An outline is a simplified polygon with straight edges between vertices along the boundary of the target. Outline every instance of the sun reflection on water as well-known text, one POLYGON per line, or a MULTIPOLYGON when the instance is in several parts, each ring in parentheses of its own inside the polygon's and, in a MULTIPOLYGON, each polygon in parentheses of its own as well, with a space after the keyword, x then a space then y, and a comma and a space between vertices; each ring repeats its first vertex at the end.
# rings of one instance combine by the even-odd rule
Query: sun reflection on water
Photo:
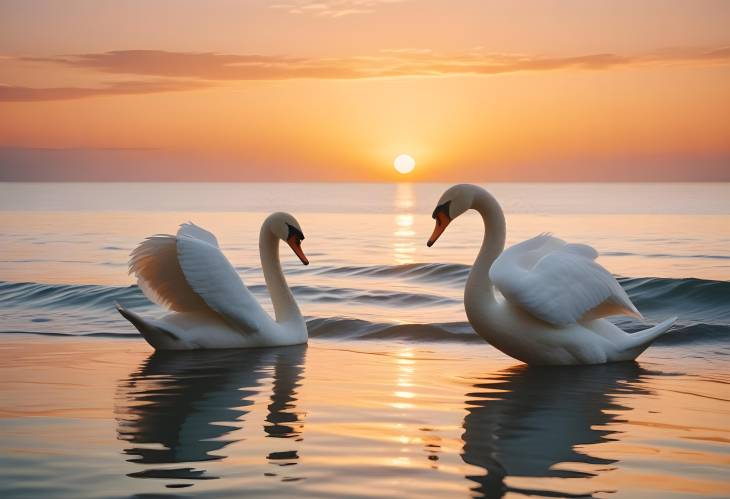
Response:
POLYGON ((413 229, 414 221, 414 216, 412 212, 415 202, 414 190, 412 184, 408 183, 402 183, 396 185, 395 200, 395 206, 396 210, 395 219, 395 228, 393 234, 393 248, 394 262, 399 265, 413 263, 416 249, 414 238, 416 234, 413 229))
MULTIPOLYGON (((406 347, 396 354, 396 359, 397 373, 396 382, 397 388, 412 387, 414 386, 412 378, 414 374, 416 361, 413 359, 414 355, 412 348, 406 347)), ((398 389, 393 392, 394 397, 398 400, 390 404, 393 408, 404 410, 414 408, 414 404, 406 401, 416 398, 417 394, 414 391, 398 389)))

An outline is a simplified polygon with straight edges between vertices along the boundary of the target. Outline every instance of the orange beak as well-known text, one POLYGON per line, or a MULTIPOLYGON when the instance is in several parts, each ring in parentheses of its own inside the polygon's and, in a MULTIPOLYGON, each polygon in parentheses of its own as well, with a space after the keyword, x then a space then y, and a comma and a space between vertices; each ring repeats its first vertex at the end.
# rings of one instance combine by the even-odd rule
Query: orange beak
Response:
POLYGON ((433 232, 427 243, 427 246, 430 247, 434 244, 444 231, 451 221, 450 217, 442 211, 441 211, 436 214, 436 224, 433 232))
POLYGON ((295 235, 291 235, 286 241, 293 251, 299 258, 304 265, 309 265, 309 261, 303 251, 301 247, 301 242, 295 235))

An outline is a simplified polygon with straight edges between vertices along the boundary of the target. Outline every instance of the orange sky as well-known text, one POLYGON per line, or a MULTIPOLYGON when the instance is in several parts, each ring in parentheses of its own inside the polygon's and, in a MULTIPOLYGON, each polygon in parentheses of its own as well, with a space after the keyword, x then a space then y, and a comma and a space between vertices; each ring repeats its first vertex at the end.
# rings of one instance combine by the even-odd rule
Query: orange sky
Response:
POLYGON ((411 180, 485 181, 494 180, 730 180, 730 1, 542 1, 522 2, 417 0, 264 0, 195 2, 109 2, 3 1, 0 21, 0 180, 396 180, 391 161, 400 153, 410 153, 418 163, 411 180))

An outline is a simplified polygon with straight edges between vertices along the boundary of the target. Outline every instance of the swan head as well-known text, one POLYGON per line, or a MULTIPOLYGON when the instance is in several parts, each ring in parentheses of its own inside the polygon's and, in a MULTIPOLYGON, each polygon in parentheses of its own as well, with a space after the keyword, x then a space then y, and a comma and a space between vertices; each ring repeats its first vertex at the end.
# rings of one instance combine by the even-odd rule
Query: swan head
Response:
POLYGON ((456 218, 472 207, 475 191, 475 186, 467 184, 458 184, 451 187, 445 191, 439 200, 436 207, 433 212, 432 217, 437 223, 432 234, 427 243, 428 248, 432 246, 440 236, 452 220, 456 218))
POLYGON ((298 221, 290 214, 282 212, 278 212, 268 216, 267 223, 272 233, 277 237, 288 244, 304 265, 308 265, 309 261, 302 249, 301 243, 305 238, 298 221))

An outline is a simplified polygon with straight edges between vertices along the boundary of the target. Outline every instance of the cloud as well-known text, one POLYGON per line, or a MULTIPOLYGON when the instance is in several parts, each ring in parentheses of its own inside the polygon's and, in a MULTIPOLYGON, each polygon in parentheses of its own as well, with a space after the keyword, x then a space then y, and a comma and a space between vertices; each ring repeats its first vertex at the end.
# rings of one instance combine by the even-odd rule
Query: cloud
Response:
POLYGON ((116 82, 103 87, 92 88, 80 87, 62 87, 40 88, 0 85, 0 102, 22 102, 68 100, 90 97, 125 95, 133 95, 192 90, 207 87, 211 85, 199 81, 190 82, 171 81, 155 82, 141 82, 130 81, 126 82, 116 82))
POLYGON ((320 17, 337 18, 356 15, 373 13, 380 5, 401 3, 406 0, 321 0, 317 1, 307 0, 294 0, 289 2, 276 4, 271 5, 271 8, 283 10, 291 14, 305 14, 320 17))
POLYGON ((0 85, 0 101, 27 101, 64 100, 107 95, 131 95, 192 90, 212 86, 215 82, 234 81, 309 79, 336 79, 343 80, 394 77, 432 77, 456 75, 466 76, 495 75, 508 73, 549 71, 573 69, 586 70, 607 70, 611 68, 677 64, 730 64, 730 46, 703 50, 682 48, 667 49, 647 54, 628 56, 610 53, 546 57, 517 54, 496 54, 477 50, 456 54, 441 54, 428 49, 408 48, 382 50, 371 56, 332 58, 301 58, 279 55, 198 53, 194 52, 173 52, 158 50, 121 50, 106 52, 39 58, 18 58, 19 61, 60 65, 99 73, 152 78, 157 81, 124 81, 91 88, 78 87, 38 88, 0 85))
POLYGON ((285 56, 243 55, 173 52, 154 50, 123 50, 100 53, 25 60, 49 62, 106 73, 229 81, 300 79, 304 78, 325 79, 354 79, 401 76, 488 75, 529 71, 543 71, 565 69, 599 70, 622 66, 637 66, 661 64, 730 63, 730 48, 723 47, 709 50, 670 49, 640 56, 626 56, 609 53, 602 53, 573 56, 546 57, 476 52, 457 54, 441 54, 425 49, 407 49, 385 50, 371 56, 340 58, 296 58, 285 56))
POLYGON ((304 78, 346 79, 360 76, 338 60, 333 61, 296 58, 284 56, 268 56, 252 54, 244 55, 232 55, 209 53, 172 52, 156 50, 121 50, 110 52, 46 58, 25 58, 24 61, 54 63, 106 73, 146 76, 195 78, 203 80, 270 80, 304 78))

